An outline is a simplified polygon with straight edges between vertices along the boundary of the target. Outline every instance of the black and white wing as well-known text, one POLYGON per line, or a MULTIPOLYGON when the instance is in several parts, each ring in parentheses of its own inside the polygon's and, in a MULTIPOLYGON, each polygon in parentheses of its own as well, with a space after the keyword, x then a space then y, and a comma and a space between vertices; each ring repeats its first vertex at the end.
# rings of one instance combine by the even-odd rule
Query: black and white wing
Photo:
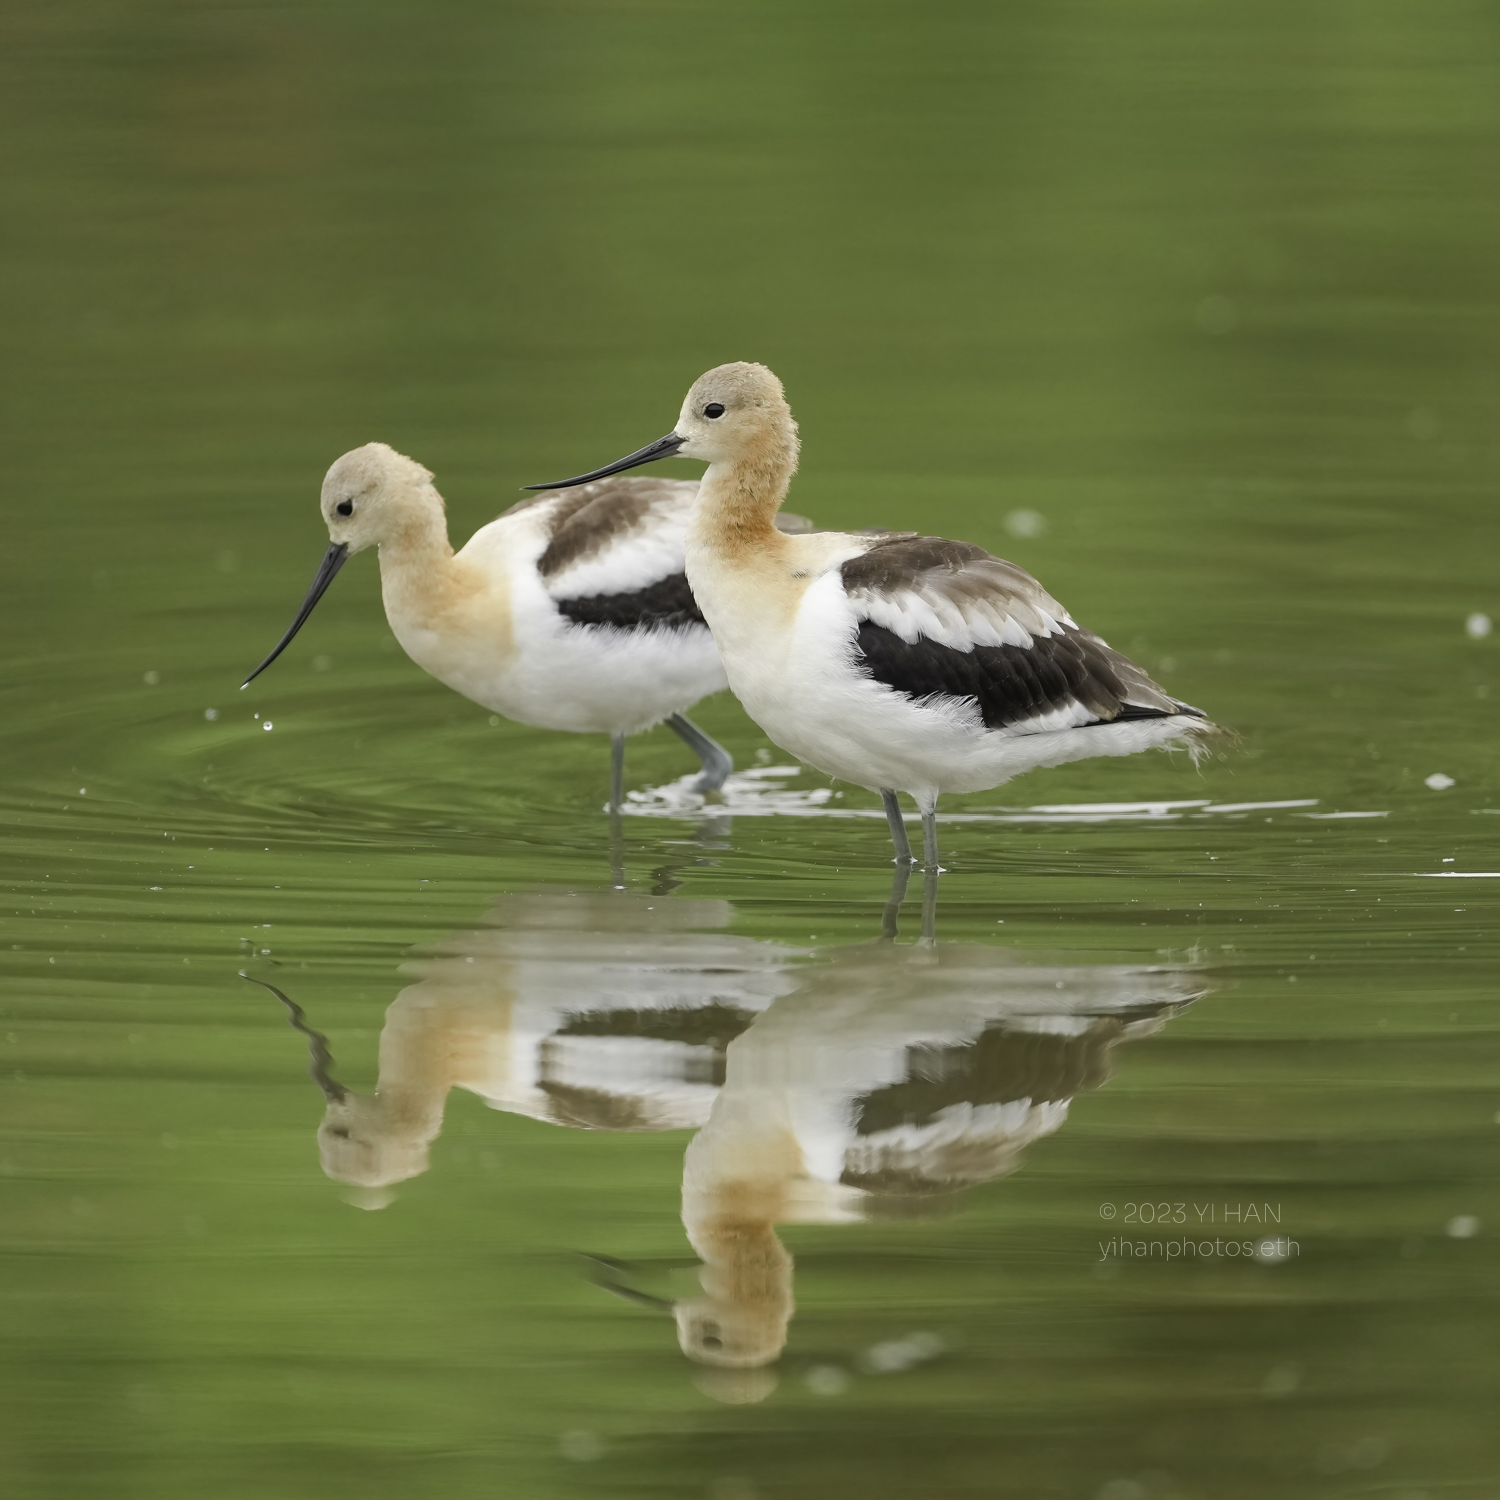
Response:
MULTIPOLYGON (((537 563, 538 573, 561 614, 575 624, 633 630, 707 628, 684 573, 684 548, 687 525, 699 483, 648 476, 613 476, 568 490, 544 492, 516 504, 507 514, 544 506, 548 541, 537 563)), ((786 516, 778 520, 788 532, 811 529, 802 517, 786 516)))
POLYGON ((547 542, 536 564, 540 579, 562 615, 577 625, 611 626, 625 630, 706 628, 685 576, 683 558, 687 520, 698 489, 697 483, 656 477, 617 476, 563 491, 542 492, 519 503, 508 512, 539 511, 547 542))
POLYGON ((841 566, 842 582, 857 616, 854 663, 874 679, 917 700, 943 696, 974 700, 986 728, 1033 733, 1144 718, 1204 715, 1169 696, 1134 663, 1075 622, 1029 573, 971 544, 907 534, 883 539, 841 566))

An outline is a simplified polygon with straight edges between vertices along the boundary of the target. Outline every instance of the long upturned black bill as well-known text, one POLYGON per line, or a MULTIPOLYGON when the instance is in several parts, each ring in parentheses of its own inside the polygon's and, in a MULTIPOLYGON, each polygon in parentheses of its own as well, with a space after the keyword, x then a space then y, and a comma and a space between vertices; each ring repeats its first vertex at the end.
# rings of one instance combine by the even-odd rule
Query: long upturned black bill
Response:
POLYGON ((533 491, 561 489, 580 485, 676 454, 687 439, 672 432, 620 460, 590 472, 568 479, 523 487, 533 491))
POLYGON ((348 543, 332 543, 324 555, 310 588, 294 620, 274 649, 247 678, 242 685, 242 691, 279 656, 296 635, 348 557, 349 553, 348 543))
POLYGON ((623 1299, 649 1308, 654 1311, 672 1313, 676 1310, 674 1301, 640 1291, 626 1280, 630 1268, 613 1258, 584 1253, 583 1258, 591 1265, 591 1278, 597 1286, 623 1299))
POLYGON ((239 976, 273 994, 287 1009, 292 1027, 308 1040, 311 1063, 309 1074, 330 1103, 341 1103, 348 1097, 348 1090, 330 1075, 333 1061, 326 1037, 309 1025, 300 1006, 279 989, 263 980, 257 979, 242 970, 239 976))

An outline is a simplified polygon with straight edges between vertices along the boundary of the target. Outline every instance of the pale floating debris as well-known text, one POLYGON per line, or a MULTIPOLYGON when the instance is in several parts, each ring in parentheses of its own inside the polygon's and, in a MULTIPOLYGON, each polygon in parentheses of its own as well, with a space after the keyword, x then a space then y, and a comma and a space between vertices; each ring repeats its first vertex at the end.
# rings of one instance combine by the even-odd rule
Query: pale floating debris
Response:
POLYGON ((215 721, 219 716, 219 710, 216 708, 206 708, 203 715, 205 720, 210 721, 215 721))
POLYGON ((1031 813, 1097 814, 1119 814, 1142 813, 1158 815, 1170 809, 1208 807, 1210 799, 1192 800, 1100 803, 1088 804, 1043 804, 1030 806, 1025 811, 1031 813))
POLYGON ((1452 787, 1456 784, 1454 777, 1438 772, 1427 776, 1424 780, 1424 784, 1432 790, 1445 790, 1452 787))
POLYGON ((1478 1233, 1480 1228, 1480 1220, 1474 1215, 1458 1215, 1449 1220, 1446 1226, 1446 1232, 1449 1237, 1457 1239, 1466 1239, 1475 1237, 1478 1233))
POLYGON ((1284 1237, 1262 1239, 1257 1242, 1253 1251, 1255 1260, 1268 1264, 1276 1264, 1288 1260, 1292 1254, 1292 1246, 1293 1242, 1284 1237))
POLYGON ((905 1338, 885 1341, 872 1346, 860 1356, 860 1364, 869 1372, 878 1374, 903 1372, 936 1358, 946 1350, 946 1343, 939 1335, 929 1332, 917 1332, 905 1338))
POLYGON ((1493 627, 1490 617, 1480 612, 1474 612, 1468 616, 1465 625, 1467 635, 1474 639, 1481 639, 1490 635, 1493 627))
POLYGON ((143 680, 146 685, 156 686, 160 681, 160 675, 158 671, 150 670, 144 673, 143 680))
POLYGON ((274 726, 272 721, 266 720, 262 725, 263 730, 268 732, 272 730, 274 726))
POLYGON ((805 1374, 804 1381, 808 1388, 816 1395, 827 1397, 837 1396, 845 1392, 851 1384, 851 1377, 848 1372, 839 1366, 823 1364, 811 1367, 805 1374))
POLYGON ((1032 509, 1023 508, 1010 511, 1003 520, 1004 528, 1013 535, 1023 538, 1033 538, 1043 533, 1047 528, 1047 521, 1040 513, 1032 509))
POLYGON ((563 1432, 558 1439, 559 1451, 563 1457, 574 1462, 585 1463, 597 1461, 604 1455, 605 1445, 597 1434, 585 1429, 575 1429, 563 1432))
MULTIPOLYGON (((629 791, 623 811, 630 815, 685 818, 714 814, 722 816, 812 816, 885 821, 884 809, 842 806, 842 794, 826 785, 800 790, 783 784, 801 773, 800 766, 763 764, 736 773, 727 779, 718 800, 710 802, 694 789, 698 773, 692 773, 666 785, 629 791)), ((1183 817, 1317 806, 1319 798, 1220 804, 1201 798, 1122 802, 1043 804, 1020 807, 998 806, 982 810, 941 814, 940 823, 1021 824, 1081 824, 1120 821, 1174 821, 1183 817)), ((1334 816, 1381 816, 1385 813, 1329 815, 1334 816)))
POLYGON ((1316 806, 1320 800, 1315 798, 1221 804, 1206 804, 1204 810, 1208 813, 1226 813, 1316 806))
POLYGON ((1094 1500, 1146 1500, 1147 1490, 1139 1481, 1128 1478, 1115 1478, 1105 1482, 1096 1493, 1094 1500))

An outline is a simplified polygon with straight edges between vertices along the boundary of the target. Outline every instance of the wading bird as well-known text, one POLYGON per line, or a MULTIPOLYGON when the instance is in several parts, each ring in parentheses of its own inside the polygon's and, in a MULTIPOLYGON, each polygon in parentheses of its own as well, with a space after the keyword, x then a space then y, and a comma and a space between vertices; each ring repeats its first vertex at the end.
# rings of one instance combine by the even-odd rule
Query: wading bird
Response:
POLYGON ((1024 570, 967 543, 909 533, 784 535, 774 525, 800 453, 798 431, 777 377, 760 364, 736 362, 706 372, 690 389, 673 432, 613 464, 535 489, 562 490, 674 455, 707 462, 686 535, 685 574, 721 652, 731 689, 772 740, 818 770, 881 794, 900 865, 914 863, 896 793, 906 791, 921 810, 928 872, 938 869, 935 808, 940 793, 986 791, 1026 771, 1099 755, 1117 756, 1171 744, 1193 748, 1216 731, 1201 711, 1172 698, 1137 666, 1084 628, 1024 570))
POLYGON ((481 529, 455 554, 448 538, 444 503, 427 468, 381 443, 369 443, 338 458, 322 483, 321 508, 331 541, 305 599, 285 635, 242 686, 248 686, 289 644, 350 555, 377 546, 385 610, 393 633, 410 658, 437 679, 487 709, 533 727, 610 735, 612 746, 611 808, 623 802, 624 737, 665 721, 703 763, 696 790, 716 791, 733 769, 731 755, 687 718, 683 710, 727 685, 719 655, 683 573, 683 545, 696 483, 641 477, 591 484, 574 494, 545 494, 524 500, 481 529))

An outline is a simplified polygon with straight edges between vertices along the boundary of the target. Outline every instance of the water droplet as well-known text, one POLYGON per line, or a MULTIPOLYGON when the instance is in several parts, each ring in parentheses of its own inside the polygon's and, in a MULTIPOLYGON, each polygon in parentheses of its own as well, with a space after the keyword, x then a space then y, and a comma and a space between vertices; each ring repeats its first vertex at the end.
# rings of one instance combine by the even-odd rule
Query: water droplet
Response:
POLYGON ((1007 514, 1003 522, 1005 529, 1013 535, 1024 538, 1031 538, 1041 535, 1047 528, 1047 521, 1040 513, 1032 509, 1023 508, 1014 510, 1007 514))
POLYGON ((269 732, 274 728, 272 721, 267 720, 262 725, 263 730, 269 732))
POLYGON ((219 715, 219 711, 215 708, 208 708, 204 710, 204 718, 209 721, 213 721, 217 719, 219 715))
POLYGON ((1450 1219, 1446 1227, 1446 1232, 1449 1237, 1457 1239, 1465 1239, 1474 1237, 1478 1234, 1480 1227, 1480 1220, 1474 1215, 1459 1215, 1450 1219))
POLYGON ((1493 626, 1490 617, 1480 611, 1468 615, 1465 626, 1467 634, 1472 638, 1479 639, 1486 637, 1491 633, 1493 626))
POLYGON ((154 670, 150 670, 144 673, 143 679, 146 685, 157 685, 160 680, 160 673, 154 670))

